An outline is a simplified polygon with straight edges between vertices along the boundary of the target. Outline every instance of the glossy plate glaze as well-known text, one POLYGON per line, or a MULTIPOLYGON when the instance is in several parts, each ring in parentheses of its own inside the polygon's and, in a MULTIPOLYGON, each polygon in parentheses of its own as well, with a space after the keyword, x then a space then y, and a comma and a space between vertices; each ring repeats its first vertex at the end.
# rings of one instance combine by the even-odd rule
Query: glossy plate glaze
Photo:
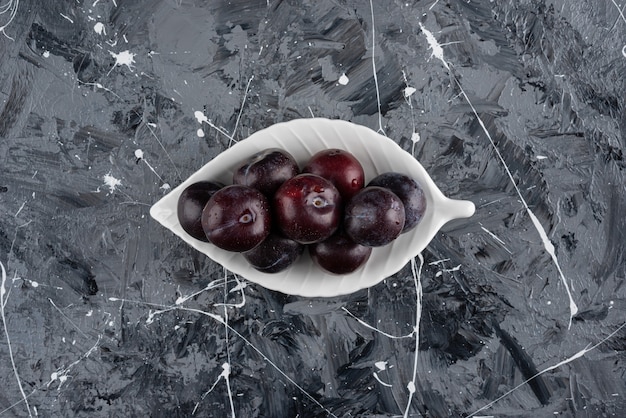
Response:
POLYGON ((312 118, 279 123, 257 132, 226 150, 204 166, 155 204, 150 209, 151 216, 190 245, 234 273, 267 288, 289 294, 310 297, 329 297, 347 294, 372 286, 397 272, 409 261, 424 249, 443 225, 454 219, 471 217, 475 210, 474 203, 467 201, 450 199, 444 196, 421 165, 408 153, 391 140, 366 127, 339 120, 312 118), (232 184, 233 167, 256 152, 273 147, 284 149, 293 155, 301 166, 315 153, 323 149, 338 148, 351 152, 361 163, 364 169, 366 185, 376 175, 390 171, 401 172, 414 178, 423 188, 427 201, 427 207, 423 218, 416 228, 402 235, 389 245, 374 249, 368 262, 360 269, 348 275, 339 276, 326 273, 318 268, 310 259, 307 252, 293 265, 285 271, 275 274, 262 273, 249 266, 241 254, 224 251, 210 244, 199 241, 188 235, 179 224, 176 212, 178 199, 183 190, 192 183, 204 180, 209 180, 232 184))

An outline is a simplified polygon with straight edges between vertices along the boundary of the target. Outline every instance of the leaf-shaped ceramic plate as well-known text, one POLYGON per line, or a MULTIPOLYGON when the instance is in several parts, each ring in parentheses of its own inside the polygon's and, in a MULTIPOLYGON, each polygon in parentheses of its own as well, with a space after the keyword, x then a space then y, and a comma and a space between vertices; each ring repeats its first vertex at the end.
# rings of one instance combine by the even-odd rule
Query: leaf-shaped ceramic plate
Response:
POLYGON ((347 294, 372 286, 397 272, 409 261, 424 249, 443 225, 450 220, 472 216, 475 209, 473 202, 450 199, 444 196, 421 165, 411 156, 390 139, 368 128, 345 121, 315 118, 279 123, 255 133, 231 147, 212 160, 155 204, 150 211, 151 216, 190 245, 234 273, 267 288, 289 294, 311 297, 329 297, 347 294), (360 161, 364 169, 366 185, 376 175, 390 171, 401 172, 414 178, 423 188, 427 202, 425 214, 416 228, 402 235, 389 245, 373 249, 371 256, 366 265, 351 274, 339 276, 326 273, 313 264, 306 250, 299 260, 283 272, 274 274, 262 273, 251 267, 239 253, 228 252, 193 238, 184 232, 177 219, 177 201, 183 190, 192 183, 204 180, 218 181, 224 184, 232 184, 233 168, 240 162, 258 151, 274 147, 284 149, 293 155, 301 166, 315 153, 323 149, 338 148, 349 151, 360 161))

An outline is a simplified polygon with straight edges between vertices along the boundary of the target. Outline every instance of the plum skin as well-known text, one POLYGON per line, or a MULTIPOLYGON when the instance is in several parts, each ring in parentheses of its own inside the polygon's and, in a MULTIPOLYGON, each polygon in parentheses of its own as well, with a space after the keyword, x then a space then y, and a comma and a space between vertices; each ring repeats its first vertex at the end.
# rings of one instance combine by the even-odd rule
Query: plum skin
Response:
POLYGON ((405 223, 402 234, 416 227, 421 220, 425 212, 427 206, 427 202, 423 190, 417 182, 412 178, 404 174, 395 172, 387 172, 379 175, 369 182, 367 186, 378 186, 387 188, 397 195, 403 203, 405 211, 405 223))
POLYGON ((309 246, 309 252, 312 260, 320 267, 324 270, 332 274, 339 275, 349 274, 357 270, 367 262, 372 252, 372 248, 361 245, 355 242, 351 239, 342 230, 327 239, 309 246))
POLYGON ((177 206, 177 217, 182 229, 194 238, 205 242, 209 241, 202 227, 201 218, 204 207, 214 193, 224 187, 224 184, 206 181, 200 181, 192 184, 183 190, 178 199, 177 206))
POLYGON ((262 242, 251 250, 247 251, 242 254, 251 266, 260 272, 269 273, 277 273, 283 271, 294 263, 300 256, 303 253, 304 245, 275 233, 270 233, 270 235, 262 242))
POLYGON ((365 177, 363 168, 357 158, 347 151, 341 149, 333 148, 320 151, 312 156, 302 170, 303 173, 310 173, 318 175, 327 179, 333 183, 338 190, 344 202, 348 201, 364 187, 364 183, 365 177))
POLYGON ((309 244, 323 240, 331 236, 337 229, 339 225, 343 206, 340 194, 333 184, 328 180, 316 175, 308 173, 303 173, 290 179, 283 183, 274 196, 273 202, 274 214, 274 220, 281 233, 287 237, 303 244, 309 244))
POLYGON ((244 185, 257 189, 267 197, 271 199, 279 187, 287 180, 299 174, 299 167, 294 157, 286 151, 276 148, 268 148, 255 154, 249 158, 241 162, 235 169, 233 175, 233 183, 244 185))
POLYGON ((399 197, 388 189, 377 186, 367 186, 354 196, 345 208, 344 223, 345 231, 352 240, 362 245, 370 247, 379 247, 389 244, 401 234, 405 221, 404 207, 399 197))
POLYGON ((271 220, 270 207, 266 197, 256 189, 241 185, 230 185, 219 190, 210 198, 203 210, 201 221, 204 230, 210 242, 220 248, 228 251, 239 252, 249 251, 261 243, 270 234, 271 220))

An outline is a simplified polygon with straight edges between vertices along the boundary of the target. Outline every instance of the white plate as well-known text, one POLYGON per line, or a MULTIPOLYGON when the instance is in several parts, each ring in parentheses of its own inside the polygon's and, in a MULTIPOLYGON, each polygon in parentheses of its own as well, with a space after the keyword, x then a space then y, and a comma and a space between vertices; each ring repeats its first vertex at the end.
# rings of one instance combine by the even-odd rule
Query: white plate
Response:
POLYGON ((372 286, 397 272, 409 261, 424 249, 443 225, 450 220, 471 217, 476 209, 471 201, 453 200, 444 196, 421 165, 411 156, 390 139, 368 128, 345 121, 315 118, 279 123, 255 133, 220 154, 151 207, 151 216, 190 245, 234 273, 267 288, 289 294, 310 297, 329 297, 347 294, 372 286), (371 256, 365 266, 353 273, 341 276, 326 273, 313 264, 306 250, 300 259, 285 271, 275 274, 261 273, 250 266, 241 254, 224 251, 211 244, 194 239, 183 230, 177 219, 177 201, 183 190, 192 183, 205 180, 217 181, 227 185, 232 183, 233 167, 246 158, 259 151, 274 147, 281 148, 292 154, 301 166, 315 153, 323 149, 338 148, 351 152, 361 163, 364 169, 366 185, 376 175, 390 171, 401 172, 414 178, 423 188, 427 202, 425 214, 416 228, 402 235, 389 245, 373 249, 371 256))

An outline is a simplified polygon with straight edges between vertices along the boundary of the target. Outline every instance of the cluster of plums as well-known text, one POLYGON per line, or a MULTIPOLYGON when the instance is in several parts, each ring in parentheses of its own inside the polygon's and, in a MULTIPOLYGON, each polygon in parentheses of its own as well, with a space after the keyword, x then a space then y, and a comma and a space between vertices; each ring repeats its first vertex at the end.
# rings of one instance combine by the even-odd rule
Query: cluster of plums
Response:
POLYGON ((327 149, 314 154, 301 170, 292 155, 282 149, 272 148, 260 152, 242 162, 235 168, 232 186, 209 181, 197 182, 187 187, 179 197, 177 212, 179 221, 183 229, 194 238, 211 243, 224 250, 238 252, 257 270, 268 273, 279 273, 297 260, 307 246, 312 259, 323 269, 334 274, 347 274, 356 270, 369 259, 372 248, 389 244, 401 234, 415 227, 424 214, 426 203, 423 190, 415 180, 401 173, 389 172, 378 175, 366 185, 362 165, 350 152, 339 149, 327 149))

